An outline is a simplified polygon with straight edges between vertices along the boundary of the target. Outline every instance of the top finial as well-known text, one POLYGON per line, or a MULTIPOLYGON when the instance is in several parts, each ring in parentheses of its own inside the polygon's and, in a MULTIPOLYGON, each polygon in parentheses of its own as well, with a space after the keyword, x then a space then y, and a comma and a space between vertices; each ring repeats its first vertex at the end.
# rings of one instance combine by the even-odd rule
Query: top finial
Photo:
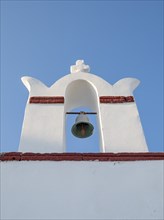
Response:
POLYGON ((73 73, 84 72, 89 73, 90 72, 90 68, 89 65, 85 65, 84 60, 77 60, 76 63, 76 65, 72 65, 70 68, 70 72, 73 73))

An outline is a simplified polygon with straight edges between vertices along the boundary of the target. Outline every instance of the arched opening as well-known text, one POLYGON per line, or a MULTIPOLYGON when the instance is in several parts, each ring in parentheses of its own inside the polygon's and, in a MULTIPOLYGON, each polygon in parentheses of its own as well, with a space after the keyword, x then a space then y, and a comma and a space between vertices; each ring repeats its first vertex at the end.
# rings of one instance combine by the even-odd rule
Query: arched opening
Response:
POLYGON ((100 126, 99 111, 99 105, 97 92, 95 87, 89 82, 85 80, 76 80, 72 82, 67 86, 67 87, 65 95, 65 133, 66 141, 65 139, 66 147, 66 152, 103 152, 102 145, 102 138, 100 126), (94 132, 92 136, 83 139, 75 137, 72 135, 71 130, 72 127, 75 122, 77 115, 68 115, 66 114, 67 112, 71 112, 74 111, 80 111, 95 112, 98 114, 94 115, 88 115, 88 117, 91 123, 93 123, 94 128, 94 132))

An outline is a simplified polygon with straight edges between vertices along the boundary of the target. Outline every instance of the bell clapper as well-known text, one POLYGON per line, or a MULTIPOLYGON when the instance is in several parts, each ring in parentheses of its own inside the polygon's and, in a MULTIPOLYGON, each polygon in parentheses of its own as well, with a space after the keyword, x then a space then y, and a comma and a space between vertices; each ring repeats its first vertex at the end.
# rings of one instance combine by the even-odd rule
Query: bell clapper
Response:
POLYGON ((86 131, 85 133, 84 123, 83 125, 82 123, 82 127, 81 132, 82 136, 85 136, 86 131))

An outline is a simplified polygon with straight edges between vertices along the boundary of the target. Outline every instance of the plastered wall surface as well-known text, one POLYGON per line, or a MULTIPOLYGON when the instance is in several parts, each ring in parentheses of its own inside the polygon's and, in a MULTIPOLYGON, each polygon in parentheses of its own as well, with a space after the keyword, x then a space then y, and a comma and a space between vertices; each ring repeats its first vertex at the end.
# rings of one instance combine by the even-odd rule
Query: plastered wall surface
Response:
POLYGON ((31 77, 23 77, 22 80, 29 92, 29 98, 26 105, 23 125, 19 148, 19 151, 24 152, 66 152, 66 147, 65 132, 66 112, 79 107, 88 107, 93 111, 97 112, 97 121, 99 133, 100 152, 147 152, 148 150, 138 112, 137 107, 135 102, 127 103, 108 104, 100 103, 99 97, 104 96, 133 96, 133 91, 139 85, 139 80, 132 78, 125 78, 120 80, 113 85, 110 84, 101 78, 93 74, 86 72, 88 69, 78 67, 75 64, 75 70, 70 73, 56 82, 49 88, 38 80, 31 77), (34 96, 40 96, 63 96, 65 101, 59 104, 35 104, 29 103, 29 99, 34 96))
POLYGON ((58 162, 52 161, 12 161, 10 162, 1 162, 1 220, 12 220, 59 219, 82 219, 135 220, 164 220, 163 205, 163 173, 164 161, 143 161, 121 162, 100 162, 94 161, 90 162, 62 161, 58 162))

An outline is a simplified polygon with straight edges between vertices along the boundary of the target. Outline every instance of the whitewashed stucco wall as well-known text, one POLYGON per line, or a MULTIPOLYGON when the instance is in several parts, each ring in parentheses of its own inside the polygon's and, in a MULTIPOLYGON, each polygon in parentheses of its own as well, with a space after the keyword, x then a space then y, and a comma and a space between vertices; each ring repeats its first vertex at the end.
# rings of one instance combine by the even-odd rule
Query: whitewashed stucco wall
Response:
POLYGON ((127 220, 160 220, 164 219, 163 206, 163 188, 164 184, 163 179, 164 161, 149 161, 115 162, 86 162, 65 161, 61 162, 47 161, 24 161, 18 162, 1 162, 1 219, 6 220, 29 220, 72 219, 90 219, 127 220))

